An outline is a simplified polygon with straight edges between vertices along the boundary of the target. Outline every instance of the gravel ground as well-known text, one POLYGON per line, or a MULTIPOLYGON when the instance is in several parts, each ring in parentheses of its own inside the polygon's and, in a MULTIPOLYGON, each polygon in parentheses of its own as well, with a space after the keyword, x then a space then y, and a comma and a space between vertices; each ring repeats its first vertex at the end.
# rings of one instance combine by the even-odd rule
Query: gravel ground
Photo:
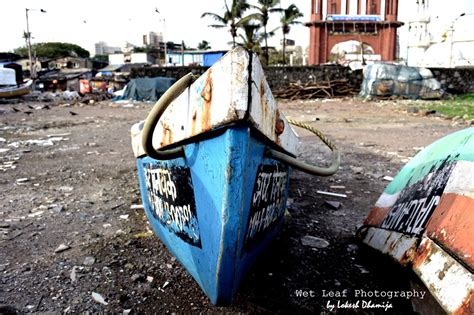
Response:
MULTIPOLYGON (((227 307, 213 307, 194 281, 158 239, 150 233, 143 210, 131 207, 141 204, 134 160, 131 148, 129 130, 132 124, 145 118, 150 108, 148 104, 119 105, 106 101, 88 105, 26 102, 0 105, 0 313, 57 312, 101 312, 150 314, 159 313, 217 312, 222 313, 330 313, 332 302, 356 302, 355 291, 410 291, 412 274, 396 264, 359 244, 353 235, 387 184, 385 176, 395 176, 399 168, 423 147, 440 137, 466 126, 442 118, 407 113, 407 102, 365 102, 353 98, 310 101, 281 102, 280 107, 286 116, 311 123, 332 138, 343 152, 341 170, 330 178, 318 178, 296 171, 292 173, 287 219, 282 232, 244 280, 233 304, 227 307), (346 194, 347 198, 330 197, 318 194, 318 190, 346 194), (309 236, 323 239, 327 243, 308 244, 309 236)), ((301 140, 299 157, 306 161, 320 164, 329 157, 328 151, 306 131, 298 130, 301 140)), ((388 313, 413 313, 411 300, 402 298, 374 298, 372 302, 389 305, 388 313)), ((342 307, 331 311, 339 313, 378 313, 381 309, 346 309, 342 307)))

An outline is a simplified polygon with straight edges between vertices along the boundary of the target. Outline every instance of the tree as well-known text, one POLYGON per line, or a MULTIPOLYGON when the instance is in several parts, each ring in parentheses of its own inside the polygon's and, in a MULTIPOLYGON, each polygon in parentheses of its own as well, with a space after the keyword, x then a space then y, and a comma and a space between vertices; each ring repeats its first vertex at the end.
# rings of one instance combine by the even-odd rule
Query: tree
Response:
POLYGON ((286 64, 286 35, 289 34, 291 25, 299 24, 303 24, 299 21, 296 20, 304 15, 299 11, 299 9, 293 4, 292 3, 289 7, 283 10, 283 13, 280 21, 283 35, 283 63, 286 64))
POLYGON ((235 38, 237 37, 237 29, 242 23, 241 19, 244 12, 249 8, 249 4, 244 0, 233 0, 230 9, 226 0, 224 0, 225 8, 225 13, 221 16, 215 13, 210 12, 206 12, 201 15, 201 18, 208 16, 215 20, 220 24, 212 24, 208 26, 218 28, 223 28, 228 26, 232 37, 232 47, 234 48, 236 44, 235 38))
MULTIPOLYGON (((32 45, 32 51, 35 51, 37 57, 43 57, 53 59, 61 58, 66 57, 75 57, 88 58, 90 55, 88 51, 77 45, 69 43, 53 42, 48 42, 46 43, 39 43, 32 45)), ((28 55, 28 51, 27 47, 19 47, 14 50, 15 53, 25 56, 28 55)))
POLYGON ((279 8, 275 8, 280 2, 280 0, 258 0, 259 6, 252 5, 250 6, 258 11, 258 12, 250 15, 245 18, 245 21, 249 19, 258 19, 263 27, 263 38, 265 42, 264 59, 266 64, 268 64, 268 57, 269 59, 268 50, 268 44, 267 40, 273 32, 267 32, 267 26, 271 12, 278 12, 282 10, 279 8))
POLYGON ((198 45, 197 49, 198 48, 200 50, 206 50, 211 49, 210 43, 207 41, 206 40, 202 40, 198 45))
POLYGON ((244 31, 245 37, 241 34, 238 36, 243 40, 239 45, 256 53, 261 55, 262 50, 260 44, 263 39, 263 34, 257 32, 261 27, 261 25, 250 23, 250 20, 239 27, 244 31))

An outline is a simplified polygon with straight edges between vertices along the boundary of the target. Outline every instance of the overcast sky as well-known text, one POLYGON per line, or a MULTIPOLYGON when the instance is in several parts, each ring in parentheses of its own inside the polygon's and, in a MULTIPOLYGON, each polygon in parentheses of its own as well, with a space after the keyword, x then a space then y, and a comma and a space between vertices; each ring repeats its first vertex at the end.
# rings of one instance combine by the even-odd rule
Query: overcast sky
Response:
MULTIPOLYGON (((203 40, 210 41, 212 49, 227 49, 231 38, 227 30, 207 27, 214 22, 209 18, 200 19, 203 12, 212 12, 222 14, 224 5, 224 0, 148 0, 126 1, 96 0, 69 1, 39 0, 15 0, 2 3, 2 17, 0 21, 0 51, 9 51, 24 45, 23 33, 26 29, 25 8, 34 9, 43 9, 48 12, 43 14, 39 11, 29 11, 29 24, 34 42, 57 41, 75 43, 94 53, 94 43, 104 41, 113 46, 123 46, 125 41, 138 45, 142 45, 142 36, 150 31, 162 32, 164 27, 166 40, 181 43, 182 39, 188 47, 195 47, 203 40), (161 14, 155 13, 155 7, 159 10, 161 14), (165 23, 159 20, 165 18, 165 23)), ((309 32, 306 26, 294 26, 289 37, 295 39, 299 45, 307 46, 309 41, 309 32)), ((304 22, 309 21, 310 9, 310 0, 281 0, 283 9, 292 3, 296 4, 305 15, 300 21, 304 22)), ((276 14, 271 17, 272 26, 278 26, 280 16, 276 14)), ((279 33, 271 42, 275 46, 281 37, 279 33)))
MULTIPOLYGON (((142 36, 150 31, 162 32, 165 26, 165 36, 167 40, 179 43, 183 40, 188 47, 195 47, 203 40, 210 41, 212 49, 227 49, 231 39, 227 30, 208 28, 213 21, 208 18, 200 19, 201 14, 207 11, 217 13, 223 13, 223 0, 149 0, 123 1, 101 0, 64 1, 46 0, 15 0, 2 3, 2 16, 0 20, 0 51, 10 51, 24 44, 23 33, 26 29, 25 8, 34 9, 45 9, 47 13, 29 10, 30 29, 34 42, 43 42, 54 41, 76 43, 94 54, 94 43, 105 40, 109 45, 122 47, 126 41, 136 45, 142 45, 142 36), (161 14, 155 12, 157 7, 161 14)), ((450 0, 448 5, 443 0, 430 0, 442 30, 460 13, 474 14, 474 0, 450 0)), ((296 44, 305 47, 309 44, 309 29, 304 26, 293 26, 289 38, 296 40, 296 44)), ((417 16, 413 8, 415 0, 400 0, 399 20, 407 22, 410 17, 417 16)), ((304 14, 302 22, 309 21, 311 0, 282 0, 280 5, 284 8, 294 2, 304 14)), ((457 21, 460 33, 464 27, 466 32, 472 33, 473 20, 467 16, 457 21)), ((279 15, 275 14, 270 21, 270 30, 279 25, 279 15)), ((407 26, 400 30, 401 51, 402 53, 407 26)), ((280 30, 269 44, 276 46, 281 38, 280 30)), ((257 3, 251 0, 250 3, 257 3)))

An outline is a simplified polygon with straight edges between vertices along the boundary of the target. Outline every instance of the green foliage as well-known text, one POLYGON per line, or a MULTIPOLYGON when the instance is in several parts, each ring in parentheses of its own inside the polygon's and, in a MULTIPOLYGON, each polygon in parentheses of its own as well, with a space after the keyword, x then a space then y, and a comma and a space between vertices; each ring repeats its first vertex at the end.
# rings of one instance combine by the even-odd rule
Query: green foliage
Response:
POLYGON ((269 58, 268 44, 267 40, 271 33, 267 31, 267 25, 270 17, 270 13, 283 11, 279 8, 275 7, 280 4, 280 0, 258 0, 259 6, 250 5, 251 7, 257 10, 257 13, 252 14, 242 20, 248 23, 250 19, 251 20, 257 20, 263 28, 263 39, 265 44, 264 47, 264 63, 267 64, 266 62, 269 58))
POLYGON ((460 117, 466 120, 474 120, 474 94, 457 95, 451 99, 447 100, 433 101, 420 101, 412 102, 408 103, 408 106, 413 106, 419 110, 424 111, 431 111, 433 110, 442 115, 448 119, 456 117, 460 117))
MULTIPOLYGON (((69 43, 53 42, 48 42, 46 43, 39 43, 32 45, 32 51, 35 52, 37 57, 43 57, 53 59, 61 58, 66 57, 75 57, 88 58, 90 55, 88 51, 77 45, 69 43)), ((20 55, 24 56, 28 56, 28 49, 25 47, 20 47, 14 50, 14 52, 20 55)))
POLYGON ((202 40, 198 45, 197 49, 198 48, 200 50, 207 50, 211 49, 211 47, 209 42, 205 40, 202 40))
POLYGON ((428 110, 435 110, 440 113, 444 115, 446 118, 461 117, 466 120, 470 120, 474 119, 474 94, 466 94, 457 96, 450 100, 446 100, 434 102, 430 102, 429 104, 425 106, 428 110))
POLYGON ((229 7, 226 0, 224 0, 225 7, 225 11, 223 15, 219 15, 215 13, 210 12, 206 12, 201 15, 201 18, 205 17, 209 17, 215 20, 218 23, 209 25, 209 27, 220 28, 228 27, 232 37, 232 44, 234 48, 236 44, 235 39, 237 36, 237 29, 242 23, 240 20, 244 12, 249 8, 249 4, 244 0, 232 0, 231 6, 229 7))
POLYGON ((296 20, 303 16, 303 15, 299 10, 294 4, 293 5, 292 3, 289 7, 283 10, 283 14, 280 21, 283 35, 283 63, 286 64, 286 35, 289 34, 291 25, 300 24, 302 23, 296 20))

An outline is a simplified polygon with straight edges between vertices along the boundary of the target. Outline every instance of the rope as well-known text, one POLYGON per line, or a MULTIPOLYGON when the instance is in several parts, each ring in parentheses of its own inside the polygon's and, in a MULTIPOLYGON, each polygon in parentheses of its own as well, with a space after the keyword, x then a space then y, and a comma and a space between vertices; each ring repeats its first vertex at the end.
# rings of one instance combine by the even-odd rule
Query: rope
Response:
POLYGON ((307 130, 311 132, 320 138, 323 143, 324 143, 333 151, 337 150, 336 146, 332 143, 330 139, 326 137, 323 133, 310 125, 306 123, 301 122, 291 119, 287 119, 290 124, 300 127, 307 130))

